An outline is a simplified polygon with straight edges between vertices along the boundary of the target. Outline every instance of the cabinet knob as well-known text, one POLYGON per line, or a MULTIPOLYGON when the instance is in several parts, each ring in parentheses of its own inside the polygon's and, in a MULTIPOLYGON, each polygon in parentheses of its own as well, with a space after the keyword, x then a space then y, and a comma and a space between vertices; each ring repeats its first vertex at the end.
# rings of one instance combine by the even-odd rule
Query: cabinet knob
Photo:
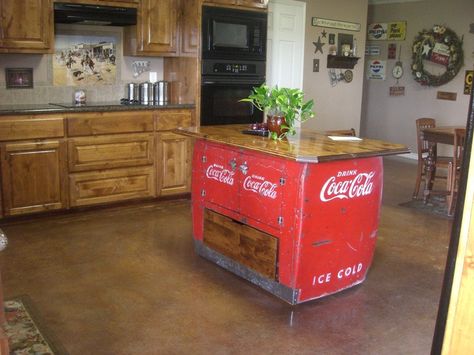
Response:
POLYGON ((237 163, 235 158, 233 159, 229 162, 229 163, 231 167, 232 171, 236 171, 235 170, 237 166, 237 163))

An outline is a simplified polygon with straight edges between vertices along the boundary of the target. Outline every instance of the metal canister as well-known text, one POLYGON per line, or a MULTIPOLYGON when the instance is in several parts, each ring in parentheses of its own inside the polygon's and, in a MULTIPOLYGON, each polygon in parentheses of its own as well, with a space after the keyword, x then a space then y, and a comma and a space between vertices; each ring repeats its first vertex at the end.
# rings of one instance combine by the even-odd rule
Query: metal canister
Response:
POLYGON ((149 82, 143 82, 139 84, 140 103, 143 104, 148 104, 153 103, 153 85, 149 82))
POLYGON ((159 81, 154 84, 154 100, 155 104, 166 104, 168 101, 168 82, 166 81, 159 81))
POLYGON ((127 86, 127 100, 130 102, 134 102, 139 100, 139 88, 137 84, 135 83, 128 83, 127 86))

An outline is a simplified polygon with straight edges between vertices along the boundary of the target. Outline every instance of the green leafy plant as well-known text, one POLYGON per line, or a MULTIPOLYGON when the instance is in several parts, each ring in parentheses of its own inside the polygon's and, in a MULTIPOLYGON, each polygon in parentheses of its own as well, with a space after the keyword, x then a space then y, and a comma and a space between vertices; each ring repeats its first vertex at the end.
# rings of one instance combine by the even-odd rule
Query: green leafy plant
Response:
POLYGON ((304 102, 304 94, 302 90, 295 88, 275 87, 271 88, 264 84, 253 89, 252 93, 246 98, 239 100, 243 102, 250 102, 258 109, 264 112, 269 116, 281 116, 285 118, 286 124, 282 124, 282 134, 279 136, 273 131, 270 138, 277 139, 283 139, 287 134, 294 135, 296 132, 295 125, 297 121, 303 122, 315 116, 312 110, 315 101, 311 100, 304 102))

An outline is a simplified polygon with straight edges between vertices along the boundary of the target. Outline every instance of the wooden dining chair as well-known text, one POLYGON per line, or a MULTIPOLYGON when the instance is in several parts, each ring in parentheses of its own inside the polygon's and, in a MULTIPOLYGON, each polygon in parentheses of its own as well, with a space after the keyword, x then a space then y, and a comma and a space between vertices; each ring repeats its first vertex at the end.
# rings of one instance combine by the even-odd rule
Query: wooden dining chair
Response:
MULTIPOLYGON (((430 149, 433 149, 436 157, 435 170, 433 174, 433 179, 438 178, 446 179, 448 176, 438 175, 436 173, 437 168, 442 168, 449 169, 449 165, 452 161, 452 157, 442 156, 438 156, 436 153, 436 144, 427 141, 423 139, 423 129, 436 127, 436 120, 432 118, 420 118, 416 120, 417 147, 418 159, 417 175, 413 195, 413 199, 417 199, 419 192, 422 179, 424 181, 427 160, 430 149)), ((449 183, 445 189, 449 190, 449 183)))
POLYGON ((455 129, 454 136, 454 141, 453 158, 448 171, 449 194, 447 199, 448 205, 448 214, 453 215, 457 199, 460 174, 466 134, 466 129, 455 129))
POLYGON ((349 128, 351 129, 335 130, 331 130, 324 132, 329 136, 356 136, 356 133, 354 128, 349 128))

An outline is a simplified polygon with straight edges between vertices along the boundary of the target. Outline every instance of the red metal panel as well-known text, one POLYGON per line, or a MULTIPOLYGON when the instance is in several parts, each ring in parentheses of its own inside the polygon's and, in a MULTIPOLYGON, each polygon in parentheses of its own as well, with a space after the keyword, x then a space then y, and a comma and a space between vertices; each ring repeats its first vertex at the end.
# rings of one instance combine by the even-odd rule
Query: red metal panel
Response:
POLYGON ((285 171, 285 162, 280 159, 273 159, 261 154, 254 155, 242 153, 240 157, 239 171, 240 197, 240 213, 244 216, 251 218, 274 227, 279 228, 283 223, 282 207, 285 193, 285 186, 287 178, 285 171))
POLYGON ((237 173, 237 165, 238 151, 224 147, 226 146, 218 145, 208 144, 201 158, 202 164, 203 193, 207 202, 213 203, 228 209, 234 211, 239 209, 239 183, 237 173))
POLYGON ((363 281, 372 260, 376 241, 383 180, 382 157, 365 159, 347 160, 329 163, 309 164, 309 173, 305 180, 305 193, 302 231, 296 257, 296 287, 300 289, 298 302, 320 297, 345 289, 363 281))

